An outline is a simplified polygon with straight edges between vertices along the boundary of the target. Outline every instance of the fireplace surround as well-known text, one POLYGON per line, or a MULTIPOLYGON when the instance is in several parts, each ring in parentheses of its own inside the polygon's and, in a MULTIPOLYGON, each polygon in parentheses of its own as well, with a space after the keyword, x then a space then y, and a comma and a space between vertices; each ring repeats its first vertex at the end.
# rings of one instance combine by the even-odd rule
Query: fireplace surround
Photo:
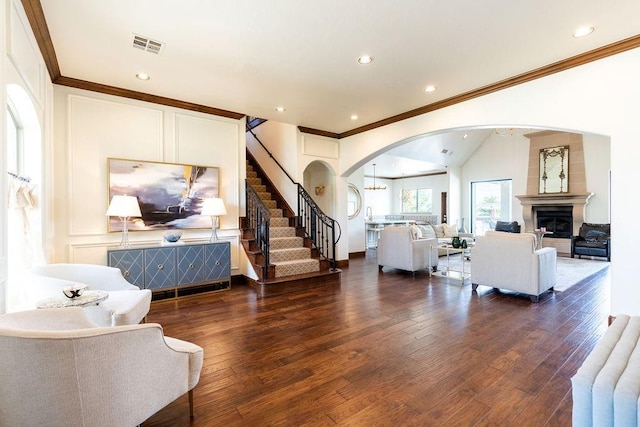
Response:
POLYGON ((569 254, 571 250, 571 236, 576 234, 585 219, 586 206, 593 194, 587 191, 583 144, 582 135, 567 132, 553 131, 542 131, 523 135, 530 139, 529 156, 529 169, 527 177, 526 195, 516 196, 521 202, 524 225, 522 230, 526 232, 545 227, 554 234, 547 235, 544 240, 544 245, 555 247, 558 253, 569 254), (567 167, 568 171, 566 192, 548 193, 540 193, 540 185, 541 173, 539 160, 541 151, 550 147, 564 147, 570 149, 571 155, 568 159, 567 167))

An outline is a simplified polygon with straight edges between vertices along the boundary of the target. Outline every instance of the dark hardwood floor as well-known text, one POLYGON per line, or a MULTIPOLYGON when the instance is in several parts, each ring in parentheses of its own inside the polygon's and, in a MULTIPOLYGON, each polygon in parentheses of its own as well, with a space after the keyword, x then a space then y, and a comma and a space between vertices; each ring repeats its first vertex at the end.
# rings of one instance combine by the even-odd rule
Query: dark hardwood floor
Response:
POLYGON ((388 269, 379 275, 373 250, 364 258, 351 260, 339 286, 322 286, 304 291, 282 292, 259 298, 250 286, 234 286, 230 291, 153 303, 147 321, 162 323, 166 335, 190 341, 204 347, 204 364, 199 383, 194 390, 195 418, 190 421, 186 394, 145 422, 146 426, 571 426, 571 377, 608 326, 610 283, 609 268, 564 292, 545 294, 537 305, 526 297, 482 287, 474 295, 469 284, 462 287, 439 277, 430 279, 426 270, 415 275, 388 269))

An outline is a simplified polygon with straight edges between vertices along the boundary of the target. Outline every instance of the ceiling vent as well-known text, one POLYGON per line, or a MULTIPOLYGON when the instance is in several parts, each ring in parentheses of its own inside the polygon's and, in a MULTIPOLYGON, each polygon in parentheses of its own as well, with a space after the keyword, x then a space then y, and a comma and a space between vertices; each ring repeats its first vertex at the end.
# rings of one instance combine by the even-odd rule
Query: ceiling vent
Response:
POLYGON ((159 41, 153 40, 149 38, 135 34, 133 34, 133 47, 139 49, 152 53, 156 54, 160 54, 164 48, 165 44, 159 41))

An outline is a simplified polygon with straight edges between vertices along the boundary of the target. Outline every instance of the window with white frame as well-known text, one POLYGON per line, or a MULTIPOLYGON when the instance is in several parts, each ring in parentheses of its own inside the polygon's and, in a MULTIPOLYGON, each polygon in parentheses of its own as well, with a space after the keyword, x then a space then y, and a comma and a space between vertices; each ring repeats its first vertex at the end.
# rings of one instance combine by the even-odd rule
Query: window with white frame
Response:
POLYGON ((402 213, 431 213, 433 205, 432 194, 432 189, 421 189, 402 189, 402 213))
POLYGON ((486 231, 495 229, 496 221, 511 221, 512 209, 512 179, 506 179, 502 180, 498 180, 471 182, 471 208, 472 212, 471 231, 477 235, 483 235, 486 231))

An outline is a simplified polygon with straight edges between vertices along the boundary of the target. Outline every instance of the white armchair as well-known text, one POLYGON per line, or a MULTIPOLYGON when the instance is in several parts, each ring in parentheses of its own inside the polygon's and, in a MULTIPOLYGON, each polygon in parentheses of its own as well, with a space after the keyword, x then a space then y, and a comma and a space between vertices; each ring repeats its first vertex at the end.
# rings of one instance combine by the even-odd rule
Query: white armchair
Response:
POLYGON ((0 370, 2 377, 0 384, 0 426, 133 426, 138 425, 162 408, 186 393, 189 393, 190 415, 193 416, 193 389, 198 382, 203 362, 203 349, 195 344, 163 336, 162 326, 154 323, 111 327, 97 327, 81 308, 31 310, 0 315, 0 370))
POLYGON ((384 267, 389 267, 409 271, 415 275, 416 271, 423 269, 436 269, 438 264, 438 251, 437 247, 438 242, 436 238, 426 239, 416 238, 410 227, 401 226, 399 227, 387 227, 381 231, 377 249, 377 260, 380 273, 384 267))
POLYGON ((497 231, 489 231, 483 236, 477 236, 475 246, 471 254, 472 260, 471 275, 472 289, 476 290, 479 284, 500 289, 505 289, 527 294, 533 302, 538 302, 540 295, 555 286, 557 269, 556 267, 557 255, 555 248, 544 248, 536 250, 536 240, 535 235, 528 233, 509 233, 497 231))
POLYGON ((131 284, 122 276, 121 271, 117 268, 100 265, 86 264, 68 264, 60 263, 37 266, 31 270, 34 276, 30 282, 28 293, 34 309, 37 301, 49 297, 62 295, 62 289, 70 284, 69 282, 86 284, 90 290, 102 290, 108 292, 108 298, 96 306, 87 307, 86 310, 92 321, 101 326, 107 326, 128 325, 140 323, 145 317, 150 309, 151 291, 147 289, 142 290, 131 284))

